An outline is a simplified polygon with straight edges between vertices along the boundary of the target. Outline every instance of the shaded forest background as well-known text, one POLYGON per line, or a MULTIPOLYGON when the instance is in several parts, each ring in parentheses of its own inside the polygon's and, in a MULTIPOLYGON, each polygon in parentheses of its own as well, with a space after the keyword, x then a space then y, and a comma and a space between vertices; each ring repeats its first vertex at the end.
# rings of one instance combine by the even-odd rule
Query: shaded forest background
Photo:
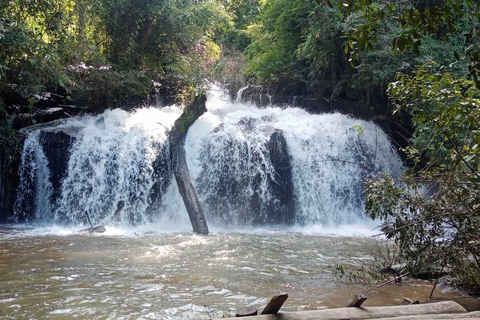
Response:
POLYGON ((399 123, 409 129, 402 147, 411 167, 400 180, 382 176, 367 182, 366 210, 373 218, 383 218, 382 231, 397 244, 411 274, 435 274, 435 269, 448 270, 458 285, 480 294, 480 46, 480 9, 477 0, 394 0, 384 1, 362 0, 105 0, 7 0, 0 3, 0 146, 5 157, 19 158, 21 144, 15 129, 40 121, 32 114, 56 106, 64 107, 64 116, 102 111, 114 107, 129 108, 147 103, 156 103, 159 96, 163 103, 190 101, 197 90, 205 87, 207 81, 219 81, 234 92, 246 83, 260 85, 271 93, 282 95, 311 95, 332 102, 343 100, 355 101, 357 107, 399 123), (22 116, 22 124, 15 126, 17 116, 22 116))

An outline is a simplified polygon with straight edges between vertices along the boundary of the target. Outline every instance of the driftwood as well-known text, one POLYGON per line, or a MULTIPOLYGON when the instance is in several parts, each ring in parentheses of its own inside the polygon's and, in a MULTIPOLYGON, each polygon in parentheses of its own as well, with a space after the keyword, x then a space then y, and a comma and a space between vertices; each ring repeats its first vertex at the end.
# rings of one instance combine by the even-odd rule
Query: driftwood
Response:
POLYGON ((357 294, 355 296, 347 307, 361 307, 362 304, 367 300, 367 296, 366 296, 362 294, 357 294))
POLYGON ((82 234, 100 233, 104 233, 106 230, 104 226, 99 226, 93 227, 93 226, 86 229, 80 230, 79 233, 82 234))
POLYGON ((277 314, 285 302, 288 298, 288 293, 281 293, 281 294, 273 296, 266 306, 262 309, 257 309, 253 307, 242 308, 237 310, 236 317, 242 317, 258 315, 259 314, 264 315, 273 314, 277 314))
POLYGON ((281 293, 283 294, 276 295, 272 297, 272 298, 260 314, 277 314, 280 309, 288 298, 288 293, 281 293))
POLYGON ((194 101, 184 109, 183 113, 176 121, 169 135, 170 145, 170 154, 175 177, 180 193, 182 197, 195 233, 204 234, 208 234, 208 228, 204 214, 197 194, 191 179, 187 164, 184 146, 189 127, 204 113, 207 111, 206 106, 206 95, 196 96, 194 101))
POLYGON ((444 301, 444 302, 410 305, 393 306, 383 307, 374 307, 352 308, 351 307, 332 309, 327 309, 308 311, 288 312, 284 312, 276 314, 251 316, 249 320, 327 320, 350 319, 389 319, 393 320, 406 319, 448 319, 475 318, 479 316, 478 314, 471 314, 467 313, 466 309, 457 303, 452 301, 444 301))
POLYGON ((404 297, 403 302, 403 303, 408 305, 415 304, 420 304, 420 301, 419 300, 415 300, 404 297))

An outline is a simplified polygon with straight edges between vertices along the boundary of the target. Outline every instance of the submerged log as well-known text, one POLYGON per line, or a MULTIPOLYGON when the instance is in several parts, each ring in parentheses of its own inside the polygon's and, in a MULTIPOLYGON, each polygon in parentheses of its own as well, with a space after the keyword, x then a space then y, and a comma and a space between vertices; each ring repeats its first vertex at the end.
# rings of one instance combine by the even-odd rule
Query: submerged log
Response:
POLYGON ((425 304, 379 307, 351 308, 352 307, 308 311, 288 312, 281 313, 274 315, 262 315, 252 316, 247 319, 254 320, 319 320, 358 319, 377 319, 381 318, 400 319, 415 319, 420 316, 427 315, 424 319, 435 319, 438 315, 438 319, 442 319, 443 315, 454 315, 450 318, 460 318, 456 314, 462 315, 468 318, 468 314, 465 308, 453 301, 444 301, 444 302, 425 304))
POLYGON ((100 233, 104 233, 106 230, 104 226, 97 226, 93 227, 93 226, 88 228, 80 230, 79 233, 82 234, 100 233))
POLYGON ((184 109, 183 113, 176 121, 170 133, 170 154, 175 177, 180 193, 182 197, 195 233, 204 234, 208 234, 208 228, 198 196, 191 179, 187 164, 184 146, 187 133, 189 128, 201 115, 207 111, 206 106, 206 95, 196 96, 194 101, 184 109))

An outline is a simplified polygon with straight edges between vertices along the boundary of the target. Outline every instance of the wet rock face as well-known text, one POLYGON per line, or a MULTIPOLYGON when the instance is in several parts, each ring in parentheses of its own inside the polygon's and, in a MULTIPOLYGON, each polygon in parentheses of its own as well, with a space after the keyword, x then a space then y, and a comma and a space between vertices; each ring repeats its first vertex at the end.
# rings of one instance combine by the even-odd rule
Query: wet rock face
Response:
POLYGON ((171 182, 172 176, 172 171, 171 166, 169 145, 167 144, 157 146, 160 150, 159 155, 153 164, 154 172, 154 179, 155 183, 152 187, 150 195, 150 205, 147 209, 148 214, 154 216, 164 201, 163 196, 166 193, 167 189, 171 182))
POLYGON ((60 195, 61 185, 62 181, 66 174, 68 169, 68 163, 70 155, 70 149, 75 139, 75 138, 62 131, 42 131, 40 135, 40 143, 41 143, 46 157, 48 161, 50 174, 50 180, 53 189, 51 202, 55 204, 60 195))
POLYGON ((61 119, 69 118, 73 115, 79 114, 83 109, 75 106, 69 105, 56 105, 56 106, 44 110, 42 109, 36 109, 32 110, 27 113, 23 113, 13 116, 11 120, 13 128, 17 130, 37 124, 46 123, 61 119))
POLYGON ((268 148, 271 161, 275 171, 274 179, 270 179, 270 186, 275 197, 267 207, 267 223, 272 224, 293 224, 295 219, 294 211, 295 207, 293 192, 292 170, 290 157, 286 140, 282 131, 278 130, 271 134, 268 144, 268 148))
POLYGON ((60 195, 62 181, 67 172, 71 146, 75 138, 67 133, 49 128, 38 131, 32 136, 28 136, 25 142, 21 160, 20 167, 16 176, 19 182, 15 191, 14 202, 12 209, 12 217, 17 221, 30 221, 35 219, 40 211, 44 219, 51 219, 55 204, 60 195))
POLYGON ((209 216, 214 220, 227 226, 238 225, 293 224, 295 220, 295 206, 290 158, 286 140, 282 131, 276 129, 266 141, 256 134, 248 135, 257 130, 258 119, 246 118, 239 121, 238 126, 244 134, 243 138, 239 138, 223 124, 217 127, 212 133, 213 137, 206 146, 204 153, 200 156, 205 159, 203 169, 197 181, 202 198, 209 216))
POLYGON ((18 171, 20 164, 20 159, 14 157, 5 150, 0 150, 0 223, 4 223, 10 221, 13 217, 13 210, 16 197, 16 191, 19 184, 18 171))

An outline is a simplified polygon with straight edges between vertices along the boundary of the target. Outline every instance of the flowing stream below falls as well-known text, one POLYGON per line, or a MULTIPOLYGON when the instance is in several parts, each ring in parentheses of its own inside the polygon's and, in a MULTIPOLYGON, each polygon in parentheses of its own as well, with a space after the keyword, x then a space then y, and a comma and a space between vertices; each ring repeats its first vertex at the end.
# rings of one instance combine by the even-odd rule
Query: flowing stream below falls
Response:
MULTIPOLYGON (((333 265, 340 264, 357 267, 369 259, 377 241, 370 237, 379 223, 368 218, 364 211, 364 179, 384 171, 398 177, 403 169, 402 162, 383 131, 374 124, 337 113, 313 115, 297 108, 257 107, 251 104, 229 101, 220 90, 212 90, 207 101, 207 112, 190 127, 185 143, 187 163, 212 233, 207 236, 192 235, 190 222, 172 173, 169 154, 168 132, 182 111, 179 107, 148 107, 129 112, 117 109, 99 115, 71 118, 52 126, 27 131, 19 174, 20 180, 12 224, 0 228, 0 319, 209 319, 232 315, 237 307, 260 306, 277 292, 288 292, 290 296, 283 310, 301 310, 344 306, 357 292, 369 295, 366 306, 401 304, 403 297, 426 300, 430 293, 432 283, 411 280, 401 285, 389 285, 378 289, 370 286, 345 286, 335 281, 332 275, 333 265), (106 225, 106 233, 99 235, 79 235, 77 231, 88 226, 87 214, 93 223, 106 225)), ((460 299, 463 304, 477 303, 460 295, 437 290, 434 297, 460 299)))
MULTIPOLYGON (((355 285, 344 285, 335 281, 331 273, 335 264, 358 265, 371 259, 370 252, 376 247, 373 238, 341 235, 328 235, 336 230, 277 230, 265 229, 246 232, 214 232, 207 236, 199 236, 186 232, 157 233, 139 229, 124 230, 108 227, 105 235, 75 235, 74 230, 55 227, 28 229, 22 227, 0 229, 0 318, 8 319, 209 319, 232 315, 237 307, 252 306, 260 307, 277 292, 288 292, 290 296, 282 310, 307 310, 345 306, 356 293, 368 294, 367 306, 401 304, 404 297, 426 301, 432 287, 431 282, 409 280, 400 285, 389 285, 379 288, 355 285)), ((479 307, 478 302, 454 293, 435 290, 436 299, 455 299, 466 306, 479 307)), ((355 230, 343 230, 351 233, 362 231, 360 227, 355 230)))

